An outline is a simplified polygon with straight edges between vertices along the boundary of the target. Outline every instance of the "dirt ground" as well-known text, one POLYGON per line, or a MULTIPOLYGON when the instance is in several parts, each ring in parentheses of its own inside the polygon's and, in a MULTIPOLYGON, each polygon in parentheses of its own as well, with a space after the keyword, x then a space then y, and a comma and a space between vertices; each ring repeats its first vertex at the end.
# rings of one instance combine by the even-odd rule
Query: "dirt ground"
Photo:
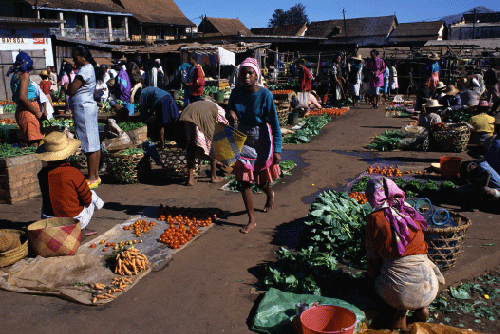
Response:
MULTIPOLYGON (((255 200, 257 228, 246 236, 237 231, 248 221, 240 194, 220 191, 220 184, 209 184, 207 178, 201 178, 195 187, 188 188, 178 184, 162 185, 152 184, 118 185, 103 184, 96 190, 106 203, 103 209, 97 212, 89 227, 103 233, 116 224, 124 221, 131 215, 137 215, 146 207, 162 204, 189 207, 217 207, 230 212, 229 216, 210 229, 208 233, 177 254, 162 271, 148 275, 135 287, 115 301, 102 307, 89 307, 76 304, 57 298, 0 291, 1 333, 88 333, 117 332, 121 333, 154 332, 179 333, 249 333, 249 325, 258 297, 253 288, 262 273, 263 264, 274 259, 273 253, 280 246, 295 248, 300 237, 301 219, 308 214, 309 205, 320 191, 342 187, 373 163, 388 160, 417 168, 428 167, 431 162, 437 162, 443 154, 434 152, 370 152, 364 148, 371 138, 387 129, 398 129, 409 120, 384 117, 384 109, 371 110, 364 106, 350 110, 324 127, 322 133, 309 143, 300 145, 285 145, 282 159, 292 159, 298 163, 292 174, 274 188, 276 200, 274 210, 268 213, 261 212, 265 202, 265 195, 257 195, 255 200)), ((465 212, 473 223, 466 236, 464 248, 456 267, 444 273, 448 285, 478 276, 500 264, 500 236, 498 232, 499 217, 495 212, 465 212)), ((38 219, 41 205, 41 197, 12 205, 0 205, 2 227, 20 227, 38 219)), ((461 153, 463 159, 468 158, 467 154, 461 153)))

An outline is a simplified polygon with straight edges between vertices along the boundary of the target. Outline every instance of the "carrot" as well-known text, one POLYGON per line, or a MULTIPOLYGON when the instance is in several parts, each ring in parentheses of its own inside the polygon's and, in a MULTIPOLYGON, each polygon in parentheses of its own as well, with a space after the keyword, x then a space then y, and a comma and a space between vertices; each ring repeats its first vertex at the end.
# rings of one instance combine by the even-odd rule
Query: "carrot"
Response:
POLYGON ((93 304, 94 302, 94 305, 97 301, 97 297, 94 297, 92 301, 93 304))

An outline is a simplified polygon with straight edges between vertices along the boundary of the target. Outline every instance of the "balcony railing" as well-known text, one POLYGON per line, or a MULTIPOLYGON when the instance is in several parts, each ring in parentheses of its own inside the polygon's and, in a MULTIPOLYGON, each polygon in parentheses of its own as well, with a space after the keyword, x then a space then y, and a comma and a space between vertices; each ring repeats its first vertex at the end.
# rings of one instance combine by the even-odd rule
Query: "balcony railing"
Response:
MULTIPOLYGON (((108 29, 101 29, 89 28, 89 35, 90 41, 101 42, 109 42, 109 34, 108 29)), ((64 28, 64 33, 65 37, 77 39, 85 40, 85 28, 64 28)), ((112 37, 113 41, 117 39, 126 40, 125 31, 124 29, 112 29, 112 37)), ((61 28, 50 28, 50 32, 52 35, 61 36, 61 28)))

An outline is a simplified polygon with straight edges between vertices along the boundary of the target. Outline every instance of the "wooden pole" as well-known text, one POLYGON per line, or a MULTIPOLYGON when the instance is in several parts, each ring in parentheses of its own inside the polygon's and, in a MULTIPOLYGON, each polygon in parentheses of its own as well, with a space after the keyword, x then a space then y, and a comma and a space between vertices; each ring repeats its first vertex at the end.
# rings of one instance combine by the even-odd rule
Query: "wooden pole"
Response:
POLYGON ((321 51, 319 51, 318 60, 316 75, 317 77, 319 74, 320 63, 321 55, 321 51))

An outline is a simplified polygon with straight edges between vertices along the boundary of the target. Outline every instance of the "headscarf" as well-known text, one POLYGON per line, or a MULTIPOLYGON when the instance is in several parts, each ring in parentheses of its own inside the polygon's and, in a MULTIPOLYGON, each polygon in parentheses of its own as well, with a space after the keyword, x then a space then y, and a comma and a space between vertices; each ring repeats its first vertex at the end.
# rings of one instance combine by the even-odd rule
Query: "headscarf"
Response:
POLYGON ((260 69, 257 60, 254 58, 249 58, 251 57, 247 58, 240 64, 239 69, 239 74, 241 79, 241 71, 243 67, 249 67, 253 68, 257 76, 257 82, 259 81, 260 75, 260 69))
POLYGON ((33 62, 31 58, 26 52, 22 51, 16 56, 16 60, 12 67, 9 70, 6 75, 9 76, 11 73, 19 71, 29 72, 33 70, 33 62))
POLYGON ((365 192, 367 199, 374 211, 384 211, 386 217, 394 233, 397 245, 398 254, 404 255, 405 249, 409 242, 409 235, 408 226, 415 230, 420 230, 421 228, 425 231, 427 227, 427 223, 420 213, 405 203, 405 194, 392 180, 385 177, 380 177, 369 181, 365 192))

